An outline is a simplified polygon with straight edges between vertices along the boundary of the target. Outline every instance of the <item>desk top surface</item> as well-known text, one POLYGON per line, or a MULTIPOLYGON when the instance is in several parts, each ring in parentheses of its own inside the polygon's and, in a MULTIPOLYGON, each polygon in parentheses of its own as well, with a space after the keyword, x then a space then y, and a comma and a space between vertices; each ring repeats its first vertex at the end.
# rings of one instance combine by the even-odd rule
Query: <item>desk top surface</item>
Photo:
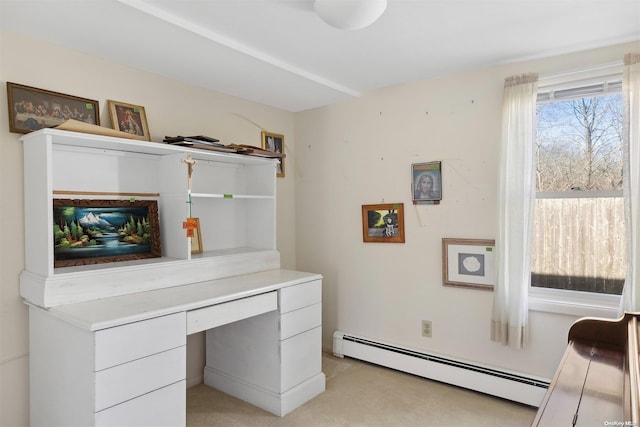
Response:
POLYGON ((278 269, 261 272, 143 292, 54 307, 46 310, 52 315, 83 329, 94 331, 161 316, 191 310, 244 298, 315 280, 321 279, 322 275, 289 270, 278 269))

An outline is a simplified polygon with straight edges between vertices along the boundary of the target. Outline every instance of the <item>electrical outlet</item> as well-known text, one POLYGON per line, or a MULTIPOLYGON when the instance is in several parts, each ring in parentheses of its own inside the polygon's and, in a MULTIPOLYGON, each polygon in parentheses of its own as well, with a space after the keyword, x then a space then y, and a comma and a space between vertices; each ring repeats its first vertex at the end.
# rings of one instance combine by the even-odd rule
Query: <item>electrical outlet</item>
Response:
POLYGON ((427 320, 422 320, 422 336, 427 337, 432 337, 432 322, 427 320))

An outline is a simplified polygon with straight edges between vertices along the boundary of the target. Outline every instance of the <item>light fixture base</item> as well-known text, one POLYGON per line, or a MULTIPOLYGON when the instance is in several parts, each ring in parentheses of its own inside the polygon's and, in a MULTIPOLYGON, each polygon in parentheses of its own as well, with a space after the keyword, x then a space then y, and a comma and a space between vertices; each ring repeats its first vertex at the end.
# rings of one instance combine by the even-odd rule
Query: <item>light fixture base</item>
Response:
POLYGON ((356 30, 364 28, 372 24, 380 18, 386 9, 387 5, 387 0, 314 0, 314 9, 319 16, 328 24, 336 28, 344 30, 356 30))

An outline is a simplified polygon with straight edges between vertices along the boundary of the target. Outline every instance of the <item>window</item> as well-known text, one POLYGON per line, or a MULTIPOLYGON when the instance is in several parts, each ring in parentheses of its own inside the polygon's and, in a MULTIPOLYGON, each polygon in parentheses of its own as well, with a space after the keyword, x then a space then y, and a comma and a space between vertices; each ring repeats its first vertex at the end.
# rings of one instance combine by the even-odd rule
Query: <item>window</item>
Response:
POLYGON ((617 295, 621 294, 626 268, 626 258, 623 199, 622 194, 622 101, 620 76, 612 76, 594 81, 569 83, 545 88, 541 85, 538 96, 536 148, 537 152, 535 220, 531 264, 532 287, 617 295))

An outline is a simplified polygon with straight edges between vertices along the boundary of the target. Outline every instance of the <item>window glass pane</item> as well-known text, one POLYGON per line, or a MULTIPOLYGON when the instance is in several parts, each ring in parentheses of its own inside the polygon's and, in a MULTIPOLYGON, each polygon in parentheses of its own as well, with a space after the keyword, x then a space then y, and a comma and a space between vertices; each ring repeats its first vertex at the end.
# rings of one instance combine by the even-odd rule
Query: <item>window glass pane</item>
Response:
POLYGON ((538 192, 561 192, 556 196, 536 199, 534 236, 532 251, 532 286, 612 294, 621 294, 626 270, 626 243, 624 225, 624 206, 622 197, 605 197, 592 191, 622 190, 622 98, 620 93, 565 100, 539 102, 537 112, 537 177, 536 188, 538 192), (562 192, 570 192, 570 196, 564 197, 562 192))
POLYGON ((582 198, 540 199, 536 200, 535 222, 532 252, 532 286, 612 294, 621 294, 626 268, 626 254, 624 222, 624 208, 622 196, 608 198, 582 198))
POLYGON ((610 95, 544 103, 539 103, 537 110, 537 152, 538 156, 536 185, 538 191, 603 190, 620 190, 622 186, 622 108, 621 93, 610 95))

